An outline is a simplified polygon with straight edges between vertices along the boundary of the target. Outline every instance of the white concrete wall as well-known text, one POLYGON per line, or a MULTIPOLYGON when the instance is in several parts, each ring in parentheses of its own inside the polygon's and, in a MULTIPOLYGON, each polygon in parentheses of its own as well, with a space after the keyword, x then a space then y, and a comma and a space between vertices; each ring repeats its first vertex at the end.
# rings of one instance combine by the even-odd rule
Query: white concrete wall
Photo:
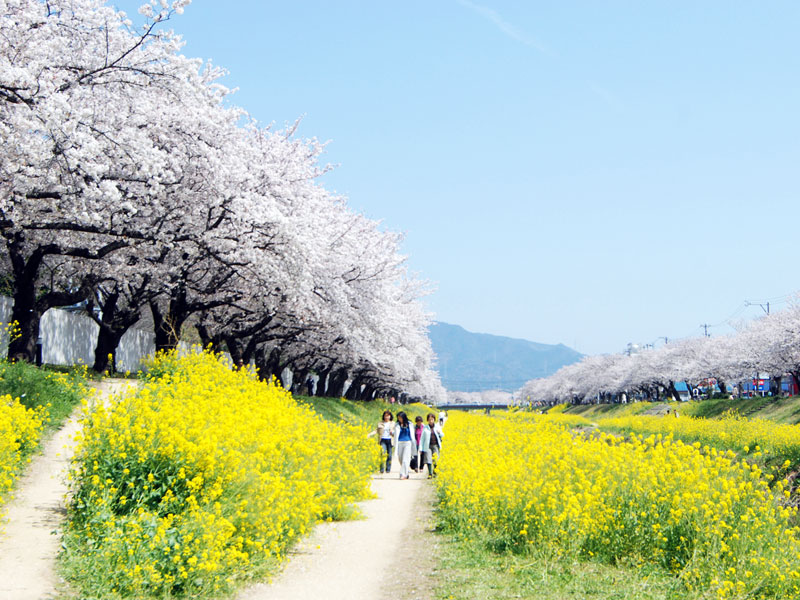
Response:
POLYGON ((40 336, 42 340, 42 359, 44 363, 61 365, 84 364, 92 365, 94 361, 94 348, 97 338, 99 327, 87 316, 56 309, 49 309, 43 316, 40 323, 40 336))
POLYGON ((7 326, 10 321, 13 307, 13 301, 9 298, 0 296, 0 350, 5 354, 8 344, 7 326))
MULTIPOLYGON (((91 366, 94 362, 94 354, 99 328, 97 324, 88 316, 59 309, 50 309, 43 315, 40 325, 40 334, 43 346, 42 353, 43 362, 51 364, 70 365, 83 363, 91 366)), ((140 368, 141 361, 155 350, 155 335, 151 332, 131 329, 123 336, 117 351, 117 368, 122 371, 127 370, 134 372, 140 368)), ((13 303, 12 298, 0 297, 0 322, 5 326, 10 320, 13 303)), ((0 352, 5 353, 9 342, 4 329, 0 336, 0 352)))
POLYGON ((139 370, 141 361, 155 352, 155 336, 153 332, 136 329, 129 329, 123 336, 117 350, 117 370, 135 372, 139 370))

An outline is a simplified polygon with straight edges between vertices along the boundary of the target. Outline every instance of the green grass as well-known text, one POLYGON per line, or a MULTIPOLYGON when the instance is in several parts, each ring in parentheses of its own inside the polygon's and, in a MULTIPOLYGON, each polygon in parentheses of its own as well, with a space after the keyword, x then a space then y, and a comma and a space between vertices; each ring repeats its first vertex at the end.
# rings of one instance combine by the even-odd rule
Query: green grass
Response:
POLYGON ((564 412, 583 416, 588 419, 620 416, 645 413, 656 410, 669 408, 676 409, 683 415, 710 419, 722 416, 732 410, 747 418, 760 418, 784 424, 800 424, 800 396, 786 397, 758 397, 734 399, 718 399, 684 402, 644 402, 621 404, 580 405, 567 407, 564 412))
MULTIPOLYGON (((79 365, 73 365, 71 366, 65 365, 43 364, 40 368, 42 371, 56 373, 73 374, 76 372, 80 372, 85 379, 93 381, 102 381, 105 375, 79 365)), ((118 377, 115 373, 114 377, 118 377)))
POLYGON ((676 577, 656 569, 606 565, 593 562, 577 562, 562 558, 548 557, 544 552, 522 555, 492 552, 486 544, 476 541, 461 541, 449 534, 439 534, 439 550, 440 564, 436 574, 436 600, 500 600, 515 599, 558 600, 595 598, 601 600, 692 600, 702 598, 700 594, 687 591, 676 577))
POLYGON ((619 416, 622 414, 638 414, 646 410, 657 403, 639 402, 641 403, 617 404, 592 404, 568 406, 563 412, 566 414, 571 414, 583 416, 589 419, 597 417, 608 417, 619 416))
POLYGON ((421 404, 400 405, 386 402, 382 400, 360 401, 352 401, 341 398, 307 396, 293 395, 298 402, 311 406, 322 417, 331 421, 343 421, 353 424, 364 423, 376 426, 381 421, 384 410, 390 410, 395 417, 399 411, 405 411, 412 423, 419 414, 424 420, 428 413, 435 413, 435 411, 421 404))
POLYGON ((696 417, 711 418, 721 416, 730 410, 734 410, 743 416, 750 418, 760 418, 786 424, 795 424, 800 423, 800 397, 762 397, 744 398, 733 401, 729 400, 719 399, 690 403, 688 414, 696 417))
POLYGON ((85 394, 84 387, 85 380, 84 373, 85 369, 75 369, 65 372, 42 368, 23 362, 12 363, 3 361, 0 364, 0 395, 10 394, 14 398, 18 397, 23 405, 32 409, 42 406, 48 406, 49 419, 45 426, 46 432, 59 429, 85 394))

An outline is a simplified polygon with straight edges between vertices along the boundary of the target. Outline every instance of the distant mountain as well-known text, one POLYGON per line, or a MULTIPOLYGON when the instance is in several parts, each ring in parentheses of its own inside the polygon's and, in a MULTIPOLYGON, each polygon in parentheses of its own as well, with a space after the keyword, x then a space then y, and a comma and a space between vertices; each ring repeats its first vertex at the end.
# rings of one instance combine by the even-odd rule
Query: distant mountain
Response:
POLYGON ((554 345, 543 344, 520 339, 470 332, 457 325, 438 322, 430 327, 430 337, 434 351, 438 358, 438 370, 443 384, 447 390, 469 392, 496 389, 514 392, 530 379, 548 376, 563 366, 576 362, 582 358, 582 354, 562 344, 554 345))

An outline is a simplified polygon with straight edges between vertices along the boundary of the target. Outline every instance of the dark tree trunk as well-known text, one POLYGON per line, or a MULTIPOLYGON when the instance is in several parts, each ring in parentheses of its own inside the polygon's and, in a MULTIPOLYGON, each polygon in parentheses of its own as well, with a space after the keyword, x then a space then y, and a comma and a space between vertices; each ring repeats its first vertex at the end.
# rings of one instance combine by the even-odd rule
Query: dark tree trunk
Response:
POLYGON ((268 381, 274 377, 279 385, 283 386, 282 374, 283 368, 281 361, 281 353, 280 348, 276 347, 268 352, 261 352, 257 353, 256 366, 258 371, 258 375, 260 379, 268 381))
POLYGON ((315 391, 315 396, 321 397, 325 395, 328 381, 328 377, 331 372, 330 368, 326 369, 322 369, 318 371, 319 380, 318 380, 315 391))
POLYGON ((238 340, 229 336, 225 338, 225 343, 234 365, 240 366, 245 364, 242 345, 238 340))
POLYGON ((162 313, 160 309, 155 302, 151 302, 150 306, 154 324, 155 346, 157 352, 161 351, 169 347, 170 337, 169 327, 166 321, 166 317, 162 313))
POLYGON ((259 345, 259 339, 255 336, 251 336, 244 347, 242 353, 242 358, 245 364, 249 364, 253 360, 257 353, 259 345))
POLYGON ((292 386, 295 392, 300 395, 310 395, 310 391, 308 389, 307 383, 310 373, 310 369, 303 369, 297 372, 293 371, 293 377, 292 386))
POLYGON ((36 359, 36 346, 39 336, 41 316, 49 307, 37 302, 36 295, 36 279, 45 254, 36 251, 26 260, 19 249, 24 243, 23 233, 18 233, 8 245, 14 280, 13 293, 13 304, 11 320, 15 325, 14 336, 9 343, 7 356, 9 360, 34 363, 36 359))
POLYGON ((120 342, 126 330, 113 330, 109 328, 101 326, 98 335, 97 344, 95 348, 95 359, 93 367, 94 371, 100 373, 104 372, 109 369, 113 372, 117 371, 116 358, 116 352, 120 342))
POLYGON ((180 340, 180 335, 182 327, 184 323, 191 313, 188 309, 183 292, 177 292, 170 300, 167 312, 163 313, 155 301, 150 303, 151 311, 153 315, 156 352, 166 351, 176 349, 180 340))
POLYGON ((44 293, 37 294, 36 284, 46 257, 54 255, 65 255, 89 259, 98 259, 126 245, 124 241, 116 240, 94 251, 84 248, 64 248, 54 243, 42 245, 30 251, 26 248, 27 242, 23 231, 10 232, 3 231, 14 282, 12 320, 17 322, 16 338, 9 342, 8 359, 35 362, 41 316, 50 308, 74 304, 87 298, 91 289, 91 282, 88 276, 84 278, 79 289, 71 291, 57 291, 52 287, 44 293))
POLYGON ((212 335, 206 326, 202 325, 197 325, 196 329, 201 340, 202 347, 214 353, 220 353, 222 350, 222 345, 224 340, 221 335, 212 335))
POLYGON ((673 381, 669 381, 668 389, 669 393, 673 399, 677 402, 681 400, 678 392, 675 387, 675 385, 673 381))
POLYGON ((207 327, 203 325, 197 325, 196 328, 198 335, 200 338, 202 347, 205 348, 209 347, 213 348, 214 345, 213 338, 209 332, 207 327))
POLYGON ((770 379, 770 390, 775 398, 776 397, 780 396, 781 392, 782 384, 782 375, 775 376, 770 379))
POLYGON ((327 391, 326 394, 333 397, 340 397, 343 395, 344 387, 348 377, 348 369, 342 368, 331 373, 327 391))
POLYGON ((281 352, 278 348, 274 348, 269 356, 268 363, 269 376, 270 375, 275 378, 283 388, 285 383, 283 379, 283 365, 281 361, 281 352))
POLYGON ((98 325, 99 329, 97 343, 95 349, 95 358, 93 370, 99 373, 105 372, 109 367, 109 355, 111 356, 110 363, 112 372, 117 370, 116 359, 116 351, 124 334, 139 320, 140 316, 138 309, 130 310, 118 310, 119 293, 110 293, 103 298, 102 311, 99 317, 95 314, 93 301, 88 304, 88 314, 98 325))
POLYGON ((269 377, 267 373, 266 357, 264 351, 260 351, 255 354, 254 361, 257 375, 260 380, 267 380, 269 377))
POLYGON ((39 335, 40 322, 42 313, 36 310, 34 283, 30 281, 30 285, 22 289, 18 285, 15 292, 11 320, 16 325, 13 332, 14 336, 10 341, 8 348, 8 359, 14 361, 22 361, 33 363, 36 357, 36 345, 39 335))
POLYGON ((360 377, 356 376, 352 381, 345 395, 346 398, 352 400, 358 400, 361 392, 362 379, 360 377))

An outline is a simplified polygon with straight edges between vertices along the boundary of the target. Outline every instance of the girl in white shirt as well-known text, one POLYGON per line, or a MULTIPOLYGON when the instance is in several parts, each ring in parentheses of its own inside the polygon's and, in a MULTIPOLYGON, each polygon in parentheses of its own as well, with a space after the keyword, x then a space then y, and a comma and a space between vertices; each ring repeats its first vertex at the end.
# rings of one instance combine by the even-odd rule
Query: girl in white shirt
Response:
POLYGON ((393 430, 394 426, 393 415, 389 410, 385 410, 382 415, 382 419, 377 428, 377 434, 382 453, 382 459, 380 469, 381 473, 389 473, 391 469, 393 442, 393 430), (384 453, 386 458, 384 463, 383 457, 384 453))
POLYGON ((417 453, 416 444, 414 437, 413 425, 411 425, 405 412, 400 411, 397 416, 397 422, 394 428, 394 439, 397 450, 397 454, 401 467, 400 479, 409 479, 409 471, 411 456, 417 453))

